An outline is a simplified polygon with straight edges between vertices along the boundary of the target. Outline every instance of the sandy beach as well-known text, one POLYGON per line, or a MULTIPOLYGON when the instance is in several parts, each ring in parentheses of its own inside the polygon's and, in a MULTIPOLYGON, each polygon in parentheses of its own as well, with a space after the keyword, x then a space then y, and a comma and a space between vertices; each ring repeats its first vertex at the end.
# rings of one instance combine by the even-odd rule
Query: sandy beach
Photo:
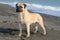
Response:
MULTIPOLYGON (((46 28, 47 32, 47 35, 46 36, 42 35, 43 31, 39 26, 39 30, 35 35, 34 32, 34 28, 32 26, 34 26, 34 24, 31 26, 31 37, 29 38, 26 37, 26 28, 24 23, 23 26, 23 33, 22 37, 20 37, 18 36, 19 32, 18 19, 18 12, 17 14, 15 8, 8 5, 2 4, 0 4, 0 40, 60 40, 60 17, 53 16, 40 13, 38 14, 42 15, 42 16, 44 20, 44 24, 46 28)), ((31 10, 30 12, 32 12, 31 10)))

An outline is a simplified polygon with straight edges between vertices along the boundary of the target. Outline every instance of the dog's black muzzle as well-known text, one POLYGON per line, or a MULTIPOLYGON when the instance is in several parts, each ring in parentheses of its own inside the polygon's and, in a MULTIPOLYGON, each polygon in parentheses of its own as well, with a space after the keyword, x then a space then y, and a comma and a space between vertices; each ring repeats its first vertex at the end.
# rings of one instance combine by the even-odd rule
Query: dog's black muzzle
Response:
POLYGON ((23 11, 20 7, 16 6, 16 12, 22 12, 23 11))

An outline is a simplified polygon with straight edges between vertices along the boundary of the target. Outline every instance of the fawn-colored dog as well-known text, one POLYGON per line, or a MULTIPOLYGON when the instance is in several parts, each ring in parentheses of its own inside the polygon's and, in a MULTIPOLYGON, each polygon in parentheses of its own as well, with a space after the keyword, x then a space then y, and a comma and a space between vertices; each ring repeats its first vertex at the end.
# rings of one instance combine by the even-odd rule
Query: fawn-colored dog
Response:
MULTIPOLYGON (((26 24, 27 30, 27 37, 30 37, 30 24, 37 22, 40 24, 44 32, 43 34, 46 35, 46 30, 43 23, 43 19, 42 16, 36 13, 32 13, 28 12, 26 8, 26 4, 21 3, 17 3, 16 6, 16 12, 19 12, 20 13, 19 18, 19 20, 22 24, 24 22, 26 24)), ((22 34, 22 30, 21 26, 19 26, 20 28, 20 32, 19 36, 23 35, 22 34)), ((38 31, 38 27, 36 25, 35 30, 36 28, 35 33, 38 31)), ((19 23, 19 25, 20 25, 20 24, 19 23)))

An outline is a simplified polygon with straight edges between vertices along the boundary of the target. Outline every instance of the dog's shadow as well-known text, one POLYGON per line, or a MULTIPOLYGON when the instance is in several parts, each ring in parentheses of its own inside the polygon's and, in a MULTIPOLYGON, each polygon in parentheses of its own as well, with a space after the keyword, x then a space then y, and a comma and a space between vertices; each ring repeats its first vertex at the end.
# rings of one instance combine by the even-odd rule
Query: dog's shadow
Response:
MULTIPOLYGON (((18 29, 6 28, 0 28, 0 33, 12 35, 19 35, 20 30, 18 29)), ((26 30, 22 30, 23 32, 23 34, 27 34, 27 31, 26 30)), ((31 32, 32 34, 34 33, 32 32, 31 32)))
POLYGON ((11 35, 13 35, 17 33, 18 32, 20 31, 17 29, 5 28, 0 28, 0 33, 5 33, 3 34, 7 33, 11 35))

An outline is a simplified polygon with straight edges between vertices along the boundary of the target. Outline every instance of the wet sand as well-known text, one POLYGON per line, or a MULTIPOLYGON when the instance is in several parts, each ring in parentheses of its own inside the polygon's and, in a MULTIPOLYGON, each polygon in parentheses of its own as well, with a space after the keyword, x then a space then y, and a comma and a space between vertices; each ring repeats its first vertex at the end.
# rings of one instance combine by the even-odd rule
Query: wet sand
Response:
MULTIPOLYGON (((46 28, 47 32, 47 35, 43 36, 45 35, 42 35, 43 31, 41 28, 42 27, 39 27, 39 31, 35 34, 34 33, 34 27, 32 27, 33 26, 35 25, 33 24, 31 27, 31 36, 32 37, 28 38, 26 36, 26 28, 24 24, 23 25, 23 33, 22 37, 20 37, 18 36, 19 32, 18 19, 18 13, 15 12, 15 8, 12 8, 12 7, 8 5, 0 4, 0 40, 60 40, 60 17, 51 16, 51 15, 42 14, 40 12, 40 16, 41 14, 42 16, 44 20, 44 24, 46 28)), ((39 26, 39 25, 38 24, 38 26, 39 26)))

